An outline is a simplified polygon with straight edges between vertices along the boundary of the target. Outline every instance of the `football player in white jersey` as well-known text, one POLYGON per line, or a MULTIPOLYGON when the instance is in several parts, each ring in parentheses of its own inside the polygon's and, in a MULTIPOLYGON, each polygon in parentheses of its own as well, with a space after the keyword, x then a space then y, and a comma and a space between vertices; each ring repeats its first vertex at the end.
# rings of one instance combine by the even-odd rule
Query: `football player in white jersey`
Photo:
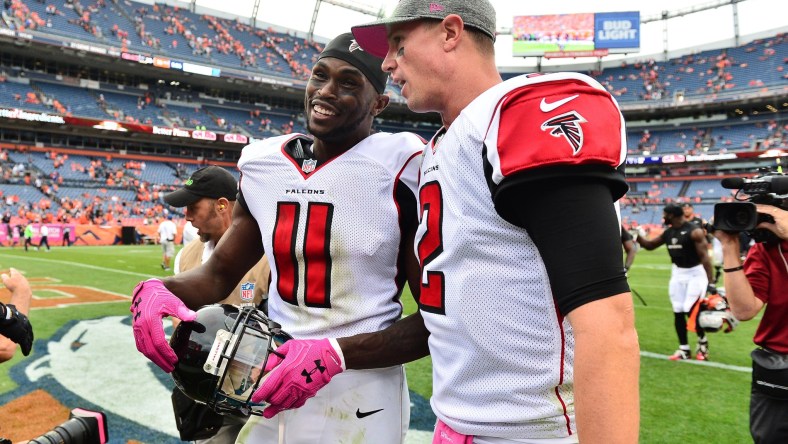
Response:
MULTIPOLYGON (((494 59, 495 12, 488 0, 400 0, 391 17, 352 29, 358 43, 367 51, 385 58, 382 68, 393 76, 412 111, 440 113, 444 124, 425 149, 419 185, 420 226, 415 241, 421 267, 420 311, 426 328, 433 365, 432 407, 438 418, 433 443, 636 443, 639 436, 639 351, 631 297, 620 253, 620 219, 616 202, 628 190, 621 169, 626 154, 624 121, 616 102, 599 83, 584 75, 569 73, 521 76, 502 82, 494 59)), ((376 334, 337 339, 348 368, 374 366, 376 359, 392 359, 398 351, 379 347, 389 332, 385 330, 376 334)), ((271 402, 288 406, 294 393, 288 368, 272 371, 260 389, 271 402)), ((424 336, 414 323, 413 334, 424 336)))
MULTIPOLYGON (((344 360, 335 341, 320 339, 371 333, 390 326, 402 316, 400 297, 406 281, 418 292, 418 264, 412 247, 417 223, 416 195, 419 163, 425 140, 411 133, 372 133, 372 121, 388 105, 389 97, 383 94, 387 75, 379 69, 381 60, 361 50, 349 32, 330 41, 313 67, 305 92, 306 124, 311 135, 291 134, 271 138, 245 146, 241 158, 238 202, 233 211, 233 222, 207 262, 201 266, 161 281, 149 280, 137 286, 133 305, 135 338, 139 350, 166 371, 171 371, 177 359, 160 329, 162 316, 174 315, 186 321, 194 319, 191 310, 220 300, 236 285, 244 273, 267 252, 271 268, 268 313, 288 334, 303 340, 290 347, 286 343, 276 351, 282 355, 301 358, 299 378, 305 381, 332 379, 331 388, 322 391, 300 409, 285 412, 273 405, 248 421, 236 442, 300 444, 354 442, 401 443, 409 424, 409 399, 403 366, 396 364, 371 370, 345 370, 344 360)), ((422 337, 405 352, 408 360, 425 356, 429 350, 422 337)))

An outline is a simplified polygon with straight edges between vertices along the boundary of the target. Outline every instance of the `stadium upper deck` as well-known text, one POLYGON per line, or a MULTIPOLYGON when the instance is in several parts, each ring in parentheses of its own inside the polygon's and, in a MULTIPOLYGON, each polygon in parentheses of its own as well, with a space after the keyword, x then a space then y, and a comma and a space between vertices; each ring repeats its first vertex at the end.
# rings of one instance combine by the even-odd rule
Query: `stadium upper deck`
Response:
MULTIPOLYGON (((164 171, 163 176, 136 177, 133 169, 108 183, 101 177, 102 190, 149 189, 148 195, 130 197, 128 209, 140 202, 143 213, 158 204, 157 191, 178 182, 172 171, 179 162, 190 167, 207 162, 232 166, 245 142, 291 131, 304 131, 301 114, 304 80, 321 45, 286 32, 254 28, 239 21, 195 13, 172 6, 101 0, 89 2, 58 0, 27 2, 8 0, 0 17, 0 140, 12 153, 19 148, 35 152, 25 166, 34 187, 36 177, 60 186, 55 200, 66 197, 66 189, 89 186, 78 167, 75 177, 36 161, 43 152, 103 157, 108 151, 116 159, 146 160, 150 171, 164 171)), ((786 146, 785 110, 788 102, 788 76, 784 71, 788 50, 784 33, 736 47, 702 51, 663 62, 648 60, 588 73, 596 78, 618 99, 629 122, 630 175, 644 177, 632 180, 635 203, 653 204, 668 199, 715 200, 720 193, 713 186, 695 187, 691 180, 701 164, 705 174, 752 172, 760 162, 751 156, 786 146), (682 175, 670 186, 657 185, 648 177, 682 175)), ((376 124, 377 130, 394 131, 409 130, 430 138, 439 125, 434 116, 413 115, 401 104, 392 106, 376 124)), ((387 89, 396 100, 399 91, 391 84, 387 89)), ((96 190, 70 192, 89 195, 96 190)))

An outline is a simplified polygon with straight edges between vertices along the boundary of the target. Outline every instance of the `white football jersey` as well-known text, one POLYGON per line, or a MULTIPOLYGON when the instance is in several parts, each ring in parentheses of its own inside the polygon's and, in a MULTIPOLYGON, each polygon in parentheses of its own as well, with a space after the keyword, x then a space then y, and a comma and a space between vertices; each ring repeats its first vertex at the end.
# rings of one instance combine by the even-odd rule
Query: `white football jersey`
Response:
POLYGON ((269 292, 268 315, 282 325, 283 330, 297 338, 339 337, 381 330, 400 318, 402 311, 400 299, 404 276, 397 266, 402 234, 398 223, 403 210, 415 215, 415 208, 403 209, 395 199, 397 187, 404 184, 415 197, 420 156, 425 142, 411 133, 378 133, 368 137, 345 153, 319 166, 307 161, 303 166, 286 153, 284 147, 292 139, 306 137, 296 134, 271 138, 245 146, 238 164, 241 174, 239 187, 250 212, 259 225, 265 251, 270 262, 272 279, 269 292))
MULTIPOLYGON (((440 131, 425 148, 419 188, 420 223, 414 244, 422 267, 419 305, 429 331, 434 380, 431 404, 437 416, 454 430, 469 435, 508 438, 561 438, 576 435, 573 390, 574 336, 569 322, 561 315, 554 300, 545 266, 540 254, 526 230, 504 220, 496 210, 492 195, 506 178, 539 167, 585 165, 593 164, 614 174, 626 154, 624 124, 617 104, 597 82, 580 74, 558 73, 532 77, 520 76, 497 85, 473 100, 444 133, 440 131)), ((527 196, 523 196, 522 205, 528 205, 527 196)))

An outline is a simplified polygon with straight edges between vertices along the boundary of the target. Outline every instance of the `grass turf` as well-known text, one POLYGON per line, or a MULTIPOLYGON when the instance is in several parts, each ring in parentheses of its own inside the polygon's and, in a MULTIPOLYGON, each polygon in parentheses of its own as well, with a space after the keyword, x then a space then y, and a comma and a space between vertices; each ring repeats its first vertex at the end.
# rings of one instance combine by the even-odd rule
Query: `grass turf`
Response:
MULTIPOLYGON (((686 362, 672 362, 664 359, 678 347, 667 293, 670 265, 666 251, 662 248, 652 252, 640 251, 630 272, 630 283, 647 305, 633 295, 636 309, 636 320, 643 356, 641 362, 641 443, 673 443, 696 442, 733 443, 751 442, 748 431, 749 373, 749 351, 753 348, 752 339, 759 318, 742 324, 731 334, 716 333, 710 335, 711 359, 708 365, 686 362)), ((0 249, 0 269, 5 270, 13 266, 31 277, 51 276, 63 284, 86 286, 128 296, 137 281, 166 274, 160 267, 160 249, 156 246, 114 246, 110 247, 87 247, 53 248, 50 253, 31 251, 26 253, 21 249, 0 249)), ((45 340, 68 321, 128 314, 128 301, 33 309, 30 317, 35 327, 36 341, 45 340)), ((410 389, 426 398, 431 395, 431 363, 428 358, 407 365, 410 389)), ((17 385, 9 377, 9 369, 26 358, 18 352, 13 360, 0 366, 0 395, 14 389, 17 385)), ((403 298, 406 313, 414 312, 416 306, 408 292, 403 298)), ((495 341, 493 328, 489 340, 495 341)))

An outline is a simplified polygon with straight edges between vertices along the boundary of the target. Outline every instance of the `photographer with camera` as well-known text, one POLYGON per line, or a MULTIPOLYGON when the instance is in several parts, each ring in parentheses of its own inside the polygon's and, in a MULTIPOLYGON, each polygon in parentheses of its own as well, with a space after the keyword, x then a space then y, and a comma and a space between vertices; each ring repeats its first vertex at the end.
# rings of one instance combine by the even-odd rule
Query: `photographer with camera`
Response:
MULTIPOLYGON (((748 201, 715 205, 716 230, 713 234, 722 242, 723 252, 724 282, 728 303, 735 317, 744 322, 763 312, 753 340, 758 347, 751 354, 753 361, 753 376, 750 399, 750 432, 755 443, 788 443, 788 334, 788 294, 785 290, 788 286, 788 262, 785 255, 788 245, 788 212, 776 205, 784 206, 784 201, 771 191, 778 191, 783 195, 785 190, 768 183, 768 179, 756 179, 742 183, 733 182, 728 184, 745 188, 759 182, 771 186, 763 186, 760 191, 746 190, 751 196, 748 201), (757 243, 752 246, 743 263, 740 253, 740 233, 748 230, 757 243), (751 202, 763 202, 756 205, 751 202)), ((782 178, 774 184, 782 184, 782 178)))
MULTIPOLYGON (((681 205, 670 203, 663 208, 663 218, 667 227, 660 237, 648 240, 642 232, 637 238, 637 242, 648 251, 665 244, 673 264, 669 284, 669 294, 674 314, 674 323, 679 342, 679 349, 671 356, 669 360, 686 360, 692 358, 688 338, 687 319, 695 306, 708 291, 715 293, 716 289, 712 284, 712 271, 711 260, 708 253, 708 245, 703 229, 686 220, 681 205)), ((697 360, 707 360, 709 351, 708 340, 703 329, 697 325, 698 342, 695 355, 697 360)))
POLYGON ((12 359, 19 344, 25 357, 30 354, 33 340, 33 332, 32 327, 27 317, 32 297, 32 291, 26 278, 14 268, 10 268, 9 272, 0 274, 0 278, 5 286, 11 293, 10 303, 6 304, 0 303, 0 363, 12 359))

